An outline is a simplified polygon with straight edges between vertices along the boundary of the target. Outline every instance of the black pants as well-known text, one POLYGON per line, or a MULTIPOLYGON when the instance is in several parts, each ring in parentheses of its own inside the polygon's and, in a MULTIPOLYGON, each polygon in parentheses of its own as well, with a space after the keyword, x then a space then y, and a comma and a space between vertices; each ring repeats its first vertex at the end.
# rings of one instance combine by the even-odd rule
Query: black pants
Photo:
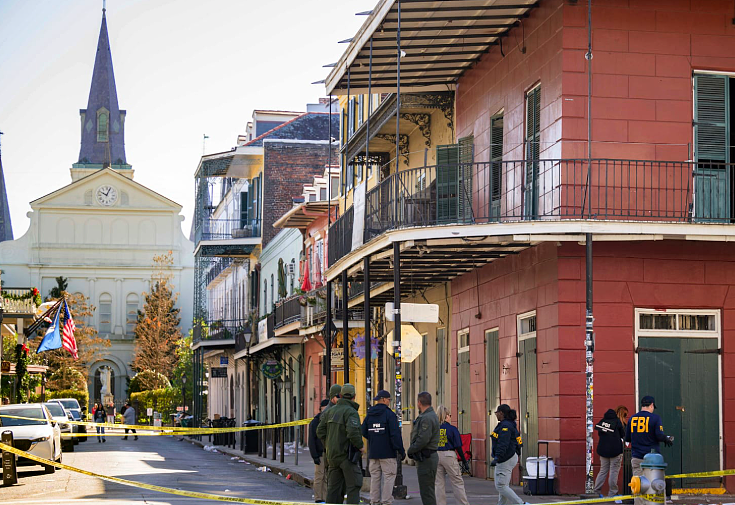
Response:
POLYGON ((137 434, 136 429, 129 428, 125 428, 125 432, 126 438, 129 431, 136 435, 136 439, 137 438, 137 434))

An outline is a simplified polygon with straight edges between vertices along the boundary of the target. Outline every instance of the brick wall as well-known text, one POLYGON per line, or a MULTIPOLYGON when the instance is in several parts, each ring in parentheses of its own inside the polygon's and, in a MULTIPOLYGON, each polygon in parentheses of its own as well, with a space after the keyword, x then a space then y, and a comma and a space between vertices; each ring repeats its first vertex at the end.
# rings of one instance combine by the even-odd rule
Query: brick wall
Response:
MULTIPOLYGON (((284 140, 283 142, 277 141, 264 142, 263 220, 263 248, 281 230, 273 228, 273 223, 294 206, 292 198, 302 195, 304 184, 312 183, 315 176, 323 175, 328 159, 328 148, 326 143, 306 143, 302 142, 294 143, 284 140)), ((333 147, 332 158, 337 160, 337 151, 333 147)))

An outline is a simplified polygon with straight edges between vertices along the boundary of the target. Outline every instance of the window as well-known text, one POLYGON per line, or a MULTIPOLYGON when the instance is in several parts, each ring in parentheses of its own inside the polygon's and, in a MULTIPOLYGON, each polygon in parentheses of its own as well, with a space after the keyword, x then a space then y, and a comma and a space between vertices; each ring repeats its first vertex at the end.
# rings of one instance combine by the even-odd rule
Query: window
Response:
POLYGON ((108 142, 109 132, 109 116, 106 110, 102 109, 98 114, 97 121, 97 142, 108 142))
POLYGON ((263 301, 262 310, 263 314, 267 314, 268 312, 268 304, 267 291, 268 289, 267 280, 264 280, 264 284, 263 301))
POLYGON ((522 314, 518 316, 518 336, 519 340, 523 340, 536 337, 536 311, 531 312, 522 314))
POLYGON ((323 270, 323 259, 324 257, 323 240, 319 239, 315 244, 314 251, 315 251, 314 258, 314 270, 313 268, 314 275, 313 275, 315 282, 321 284, 321 278, 323 270))
POLYGON ((331 198, 334 198, 339 195, 340 180, 338 176, 333 176, 335 177, 331 177, 331 198))
POLYGON ((240 194, 240 227, 243 228, 248 224, 249 218, 249 212, 252 206, 252 203, 249 199, 249 193, 248 189, 244 189, 240 194))
POLYGON ((540 86, 536 86, 526 94, 526 122, 525 137, 526 167, 524 190, 524 215, 528 218, 534 218, 538 216, 539 178, 540 136, 540 86))
POLYGON ((359 126, 363 123, 364 119, 364 108, 365 110, 364 95, 363 97, 362 95, 358 97, 358 115, 357 113, 358 120, 358 126, 359 126))
POLYGON ((271 313, 274 309, 275 305, 275 295, 274 280, 274 276, 275 275, 271 274, 270 281, 270 309, 271 313))
POLYGON ((100 334, 110 334, 112 330, 111 320, 112 310, 112 299, 110 295, 106 293, 100 294, 99 303, 99 323, 98 328, 100 334))
POLYGON ((289 274, 290 280, 290 293, 292 296, 295 292, 295 288, 296 268, 296 260, 292 257, 290 264, 290 270, 289 274))
POLYGON ((127 296, 126 301, 126 329, 125 333, 128 335, 133 335, 137 324, 139 301, 138 295, 132 293, 127 296))
POLYGON ((319 189, 319 201, 326 201, 327 199, 327 188, 325 187, 323 187, 319 189))
POLYGON ((720 331, 719 322, 721 313, 717 310, 671 309, 658 310, 652 309, 636 309, 636 329, 638 336, 676 336, 699 337, 714 337, 719 335, 720 331))
POLYGON ((491 202, 490 217, 499 217, 500 213, 500 203, 502 191, 502 178, 503 138, 503 132, 504 120, 503 111, 491 118, 491 138, 490 159, 491 163, 490 184, 491 184, 490 191, 491 202))

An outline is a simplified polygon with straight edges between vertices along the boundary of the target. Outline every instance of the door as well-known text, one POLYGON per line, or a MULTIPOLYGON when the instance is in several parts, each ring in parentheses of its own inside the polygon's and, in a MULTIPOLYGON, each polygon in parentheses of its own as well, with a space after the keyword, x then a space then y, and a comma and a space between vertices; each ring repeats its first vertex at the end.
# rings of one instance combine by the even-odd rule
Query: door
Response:
POLYGON ((730 99, 730 77, 722 75, 700 74, 694 76, 694 95, 695 113, 694 126, 696 165, 694 174, 695 196, 695 217, 700 221, 729 221, 731 214, 731 187, 730 144, 730 99))
POLYGON ((458 144, 437 146, 436 153, 437 164, 436 183, 436 202, 437 224, 451 223, 456 222, 459 210, 458 204, 459 184, 459 172, 460 150, 458 144))
POLYGON ((471 432, 471 416, 470 411, 471 407, 470 398, 470 363, 469 340, 469 332, 466 330, 458 334, 458 391, 457 426, 461 434, 466 434, 471 432))
POLYGON ((519 373, 520 409, 518 413, 521 434, 523 442, 523 448, 521 458, 521 465, 525 468, 525 459, 531 456, 537 456, 538 430, 538 406, 537 383, 537 371, 536 336, 519 340, 518 350, 519 373))
MULTIPOLYGON (((720 469, 720 436, 719 421, 720 417, 718 367, 718 342, 716 338, 641 337, 638 341, 638 386, 639 396, 652 395, 656 400, 656 412, 662 419, 662 425, 666 434, 674 437, 674 447, 665 447, 662 443, 661 452, 667 465, 666 474, 712 471, 720 469)), ((674 482, 674 488, 720 487, 721 478, 705 478, 701 479, 681 479, 674 482)))
MULTIPOLYGON (((486 409, 487 413, 486 434, 486 462, 492 461, 492 444, 490 439, 490 435, 497 424, 497 420, 494 413, 500 403, 500 375, 499 352, 499 331, 496 329, 485 331, 486 357, 485 356, 486 369, 486 409)), ((486 478, 494 478, 494 472, 489 465, 486 465, 486 478)))

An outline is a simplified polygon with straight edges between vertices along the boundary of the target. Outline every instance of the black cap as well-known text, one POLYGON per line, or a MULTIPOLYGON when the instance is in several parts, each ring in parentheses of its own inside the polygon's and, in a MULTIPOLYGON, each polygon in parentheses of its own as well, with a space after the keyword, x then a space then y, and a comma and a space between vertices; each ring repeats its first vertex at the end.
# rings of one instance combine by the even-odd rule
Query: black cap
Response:
POLYGON ((655 409, 656 408, 654 396, 644 396, 641 400, 641 406, 646 406, 653 405, 655 409))
POLYGON ((510 412, 511 408, 509 405, 505 404, 500 404, 502 405, 499 405, 495 412, 502 412, 504 415, 510 412))
POLYGON ((321 401, 320 406, 321 407, 323 408, 327 406, 330 402, 328 399, 325 399, 321 401))
POLYGON ((388 391, 384 390, 380 390, 374 398, 373 401, 377 401, 381 399, 390 399, 391 397, 390 393, 388 391))

